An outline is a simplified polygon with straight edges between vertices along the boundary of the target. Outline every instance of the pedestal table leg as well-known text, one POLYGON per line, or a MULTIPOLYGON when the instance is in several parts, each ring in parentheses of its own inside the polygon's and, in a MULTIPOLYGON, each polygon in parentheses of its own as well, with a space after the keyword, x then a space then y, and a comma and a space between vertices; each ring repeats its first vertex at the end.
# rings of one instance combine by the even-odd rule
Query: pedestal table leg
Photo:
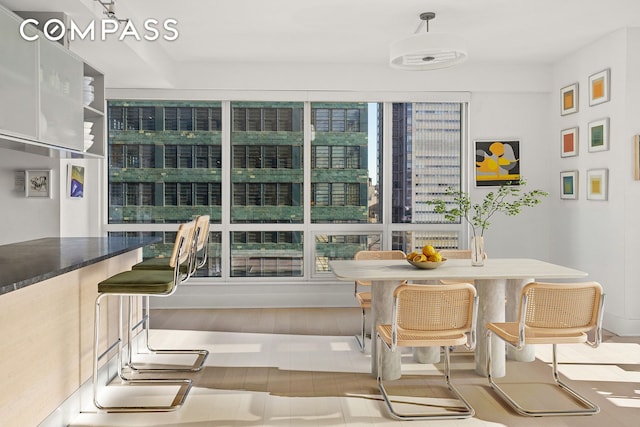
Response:
MULTIPOLYGON (((477 322, 477 342, 475 352, 475 369, 477 373, 483 376, 487 375, 486 363, 487 359, 486 354, 486 324, 490 322, 504 322, 505 316, 505 296, 506 280, 502 279, 482 280, 476 279, 475 282, 479 299, 478 315, 477 322)), ((503 377, 505 374, 505 347, 503 342, 498 339, 492 339, 492 373, 494 377, 503 377)))
MULTIPOLYGON (((374 281, 372 283, 372 306, 371 310, 372 316, 372 327, 371 364, 371 370, 372 376, 377 377, 377 361, 376 328, 378 324, 392 324, 393 293, 398 283, 397 281, 374 281)), ((401 374, 400 351, 393 352, 387 351, 384 346, 381 346, 382 356, 382 380, 392 380, 400 378, 401 374)))
MULTIPOLYGON (((511 322, 517 322, 519 312, 520 296, 522 288, 527 284, 534 281, 532 277, 531 279, 509 279, 507 282, 506 297, 506 321, 511 322)), ((508 345, 506 349, 507 359, 525 362, 529 362, 535 360, 535 349, 534 345, 525 345, 521 350, 517 350, 508 345)))

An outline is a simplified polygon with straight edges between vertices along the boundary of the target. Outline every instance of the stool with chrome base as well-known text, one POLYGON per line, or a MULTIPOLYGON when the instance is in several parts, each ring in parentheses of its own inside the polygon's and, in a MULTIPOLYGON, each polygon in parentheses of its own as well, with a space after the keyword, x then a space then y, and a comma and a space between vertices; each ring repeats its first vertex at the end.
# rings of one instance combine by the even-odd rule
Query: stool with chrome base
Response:
POLYGON ((599 407, 581 395, 559 379, 557 364, 557 344, 586 343, 596 348, 601 342, 601 328, 604 299, 601 285, 596 282, 572 283, 545 283, 533 282, 526 285, 521 292, 519 322, 487 323, 487 369, 489 383, 499 396, 521 415, 534 416, 579 415, 591 415, 599 413, 599 407), (552 344, 552 373, 555 384, 585 408, 579 409, 528 409, 523 407, 505 392, 493 379, 491 368, 491 335, 495 335, 512 347, 520 350, 524 344, 552 344), (593 342, 588 341, 587 333, 595 330, 595 338, 593 342))
MULTIPOLYGON (((386 404, 393 418, 404 420, 468 418, 474 415, 475 411, 450 382, 450 346, 464 345, 470 350, 475 348, 475 335, 478 300, 475 288, 468 282, 448 285, 399 285, 394 292, 394 302, 392 318, 392 324, 382 324, 377 326, 376 338, 378 359, 377 384, 386 404), (444 374, 447 387, 463 405, 446 411, 414 414, 400 413, 395 409, 382 380, 382 342, 388 351, 396 351, 398 347, 421 347, 438 346, 444 348, 444 374)), ((412 405, 421 405, 416 402, 412 405)))
MULTIPOLYGON (((202 369, 206 358, 210 352, 203 349, 155 349, 149 345, 149 330, 150 310, 149 297, 147 294, 143 299, 144 314, 142 320, 137 326, 141 324, 144 334, 144 340, 146 347, 146 351, 153 354, 198 354, 198 358, 192 367, 182 368, 164 368, 160 367, 152 368, 147 367, 143 368, 137 367, 132 360, 132 349, 129 347, 127 366, 134 371, 139 372, 196 372, 202 369)), ((200 264, 197 260, 197 255, 199 251, 204 251, 199 242, 204 240, 203 235, 209 233, 209 215, 198 216, 197 219, 186 224, 194 229, 191 241, 186 244, 189 251, 189 255, 180 265, 180 269, 181 279, 178 284, 186 282, 195 272, 199 268, 200 264)), ((150 258, 132 266, 133 271, 174 270, 170 263, 170 258, 150 258)))
POLYGON ((190 379, 166 379, 162 378, 134 379, 125 376, 123 372, 122 354, 123 340, 122 301, 123 297, 129 297, 129 312, 127 330, 127 343, 130 355, 131 344, 131 307, 133 298, 140 296, 167 296, 174 293, 181 278, 179 265, 189 257, 194 231, 193 223, 187 223, 179 227, 170 261, 173 270, 133 270, 119 273, 99 283, 95 307, 93 371, 93 393, 94 403, 97 408, 109 412, 148 412, 171 411, 177 409, 184 403, 192 384, 190 379), (125 385, 164 386, 179 386, 179 390, 170 405, 127 406, 113 405, 109 406, 101 404, 98 399, 98 368, 99 360, 106 355, 113 346, 108 349, 103 354, 99 355, 100 318, 100 301, 107 296, 119 296, 119 312, 117 350, 117 365, 118 375, 125 385))

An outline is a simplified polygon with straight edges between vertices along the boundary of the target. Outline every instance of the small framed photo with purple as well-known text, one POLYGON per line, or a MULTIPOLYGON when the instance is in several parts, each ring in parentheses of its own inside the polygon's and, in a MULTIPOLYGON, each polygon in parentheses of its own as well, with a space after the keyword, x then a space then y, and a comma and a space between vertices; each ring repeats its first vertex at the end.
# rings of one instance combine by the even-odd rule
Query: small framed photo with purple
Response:
POLYGON ((578 155, 578 127, 572 127, 572 128, 561 130, 561 157, 567 157, 574 156, 578 155))
POLYGON ((561 184, 560 199, 571 199, 575 200, 578 199, 578 170, 573 170, 571 171, 565 171, 561 172, 560 176, 561 180, 561 184))

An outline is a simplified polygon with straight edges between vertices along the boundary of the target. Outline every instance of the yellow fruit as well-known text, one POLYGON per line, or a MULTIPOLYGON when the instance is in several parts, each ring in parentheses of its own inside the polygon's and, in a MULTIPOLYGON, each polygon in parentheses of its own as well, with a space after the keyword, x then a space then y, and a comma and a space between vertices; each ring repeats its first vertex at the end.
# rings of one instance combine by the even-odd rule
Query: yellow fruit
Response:
POLYGON ((439 262, 442 261, 442 257, 440 253, 435 253, 435 254, 428 257, 429 261, 435 262, 439 262))
POLYGON ((409 260, 413 260, 418 254, 418 253, 414 251, 414 252, 409 253, 406 258, 409 260))
POLYGON ((435 254, 436 252, 435 248, 433 246, 429 245, 425 245, 422 250, 422 253, 426 256, 430 256, 435 254))
POLYGON ((424 255, 416 255, 418 256, 414 257, 412 261, 415 262, 423 262, 427 260, 427 257, 424 255))

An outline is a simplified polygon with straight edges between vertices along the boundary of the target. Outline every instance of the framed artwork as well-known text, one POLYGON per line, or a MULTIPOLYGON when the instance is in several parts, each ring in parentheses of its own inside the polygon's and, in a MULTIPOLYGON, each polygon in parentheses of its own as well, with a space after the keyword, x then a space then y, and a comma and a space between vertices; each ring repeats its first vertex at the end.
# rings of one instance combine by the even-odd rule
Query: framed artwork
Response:
POLYGON ((634 179, 636 180, 640 180, 640 135, 635 135, 634 138, 634 179))
POLYGON ((605 151, 609 149, 609 118, 606 118, 598 120, 589 123, 588 127, 589 139, 589 152, 605 151))
POLYGON ((567 129, 561 131, 561 157, 565 157, 576 156, 578 153, 578 127, 575 127, 567 129))
POLYGON ((498 186, 506 184, 518 185, 520 178, 520 165, 519 140, 482 140, 480 141, 475 141, 475 185, 479 187, 486 186, 498 186))
POLYGON ((68 196, 72 198, 82 198, 84 194, 84 167, 72 165, 68 165, 68 196))
POLYGON ((578 173, 577 169, 572 171, 565 171, 561 172, 560 176, 561 180, 561 186, 560 199, 578 199, 578 173))
POLYGON ((591 169, 587 171, 587 199, 592 200, 596 200, 603 201, 608 199, 608 169, 604 168, 599 169, 591 169))
POLYGON ((578 82, 570 85, 566 86, 561 89, 561 115, 565 115, 575 113, 578 111, 578 82))
POLYGON ((590 76, 589 77, 589 105, 593 106, 610 101, 610 69, 606 69, 590 76))
POLYGON ((51 198, 51 170, 25 170, 25 196, 31 198, 51 198))

